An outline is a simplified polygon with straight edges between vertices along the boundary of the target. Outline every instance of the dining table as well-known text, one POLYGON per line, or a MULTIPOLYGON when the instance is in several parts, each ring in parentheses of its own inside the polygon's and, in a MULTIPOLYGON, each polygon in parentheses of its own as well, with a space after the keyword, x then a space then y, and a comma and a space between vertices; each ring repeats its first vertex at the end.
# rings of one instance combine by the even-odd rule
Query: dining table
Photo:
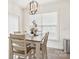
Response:
POLYGON ((27 42, 30 43, 35 44, 36 49, 35 53, 36 51, 36 59, 40 59, 40 46, 42 38, 43 37, 39 35, 37 36, 32 36, 26 35, 25 37, 26 41, 27 44, 27 42))

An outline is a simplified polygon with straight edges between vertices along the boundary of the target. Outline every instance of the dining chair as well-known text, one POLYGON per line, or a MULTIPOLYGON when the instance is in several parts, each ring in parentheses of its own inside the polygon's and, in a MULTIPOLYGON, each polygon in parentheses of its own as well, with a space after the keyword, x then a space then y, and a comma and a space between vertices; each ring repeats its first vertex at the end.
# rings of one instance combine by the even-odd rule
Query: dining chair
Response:
POLYGON ((48 32, 46 33, 45 34, 45 35, 41 41, 40 49, 42 52, 42 59, 48 59, 47 54, 47 44, 49 32, 48 32))
POLYGON ((13 59, 15 57, 13 56, 18 56, 18 59, 22 58, 27 59, 27 55, 29 58, 30 59, 31 50, 32 48, 28 46, 30 44, 26 43, 25 39, 25 35, 20 35, 10 34, 9 41, 9 59, 13 59))

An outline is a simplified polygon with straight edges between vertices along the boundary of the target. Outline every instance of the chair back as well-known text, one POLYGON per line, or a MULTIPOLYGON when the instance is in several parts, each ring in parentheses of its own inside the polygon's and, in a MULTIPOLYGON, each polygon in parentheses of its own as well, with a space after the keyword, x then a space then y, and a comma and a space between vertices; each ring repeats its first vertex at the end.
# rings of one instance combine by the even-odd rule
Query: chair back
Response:
POLYGON ((47 45, 48 38, 49 32, 47 32, 43 38, 43 45, 47 45))
POLYGON ((20 35, 14 34, 10 34, 10 38, 20 40, 21 39, 25 39, 25 35, 21 35, 20 33, 20 35))
POLYGON ((24 35, 24 33, 19 31, 18 32, 14 32, 15 35, 24 35))
POLYGON ((16 31, 15 33, 14 31, 14 34, 18 33, 22 33, 20 31, 16 31))
POLYGON ((25 40, 25 35, 20 35, 10 34, 10 38, 13 51, 14 50, 22 50, 22 52, 25 48, 25 44, 24 46, 25 40))

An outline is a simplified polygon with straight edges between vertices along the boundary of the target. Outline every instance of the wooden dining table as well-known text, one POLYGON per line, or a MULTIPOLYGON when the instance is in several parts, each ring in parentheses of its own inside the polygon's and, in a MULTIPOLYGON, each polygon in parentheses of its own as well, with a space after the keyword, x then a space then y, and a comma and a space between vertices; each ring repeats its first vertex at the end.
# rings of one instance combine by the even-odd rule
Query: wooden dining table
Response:
POLYGON ((27 40, 25 41, 36 45, 36 59, 40 59, 40 46, 42 38, 41 36, 27 36, 27 34, 25 39, 27 40))

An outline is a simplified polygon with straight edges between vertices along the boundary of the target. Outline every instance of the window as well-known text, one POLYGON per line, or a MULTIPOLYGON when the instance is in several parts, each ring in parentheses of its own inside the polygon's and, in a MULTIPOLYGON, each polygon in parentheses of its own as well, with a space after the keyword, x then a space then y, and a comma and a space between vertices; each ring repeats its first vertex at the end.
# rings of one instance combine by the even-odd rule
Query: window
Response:
POLYGON ((57 16, 57 12, 53 12, 51 13, 45 13, 41 14, 31 15, 29 17, 29 21, 28 25, 31 26, 32 25, 32 21, 35 20, 36 20, 37 26, 38 24, 38 29, 41 35, 42 35, 47 32, 49 32, 49 39, 50 41, 54 40, 58 40, 58 34, 59 36, 58 31, 58 25, 57 21, 58 23, 57 19, 58 21, 57 16))
POLYGON ((11 15, 8 16, 8 32, 9 34, 15 32, 13 31, 18 31, 18 16, 14 15, 9 14, 11 15))

